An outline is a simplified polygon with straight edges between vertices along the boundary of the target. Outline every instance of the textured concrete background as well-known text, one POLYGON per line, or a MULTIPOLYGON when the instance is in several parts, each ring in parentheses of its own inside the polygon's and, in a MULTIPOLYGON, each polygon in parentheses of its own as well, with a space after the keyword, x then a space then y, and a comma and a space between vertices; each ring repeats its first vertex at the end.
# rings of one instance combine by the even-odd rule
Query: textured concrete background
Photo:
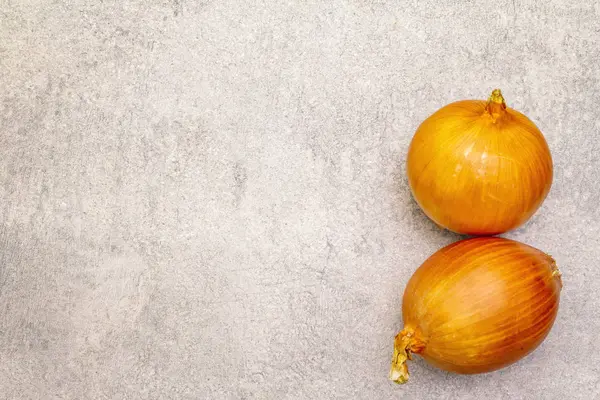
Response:
POLYGON ((599 167, 600 5, 598 1, 358 1, 189 1, 183 0, 85 1, 0 0, 0 399, 600 399, 599 167), (447 102, 468 98, 486 99, 493 87, 502 87, 508 104, 530 116, 545 133, 555 159, 555 183, 544 206, 526 226, 507 235, 547 251, 557 259, 565 278, 558 321, 544 344, 528 358, 500 372, 477 376, 454 376, 434 369, 418 359, 411 365, 412 381, 399 387, 387 380, 393 337, 401 327, 400 299, 409 276, 428 255, 459 237, 439 230, 416 208, 407 188, 403 163, 411 135, 422 120, 447 102))

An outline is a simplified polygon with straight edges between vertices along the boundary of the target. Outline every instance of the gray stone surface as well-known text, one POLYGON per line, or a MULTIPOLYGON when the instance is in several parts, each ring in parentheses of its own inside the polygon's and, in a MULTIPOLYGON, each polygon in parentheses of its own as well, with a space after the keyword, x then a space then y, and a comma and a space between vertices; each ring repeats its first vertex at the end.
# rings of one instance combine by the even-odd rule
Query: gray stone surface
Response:
POLYGON ((398 1, 74 0, 68 1, 0 0, 0 399, 600 399, 599 167, 600 7, 599 1, 398 1), (411 201, 404 173, 404 160, 411 134, 425 117, 446 103, 465 98, 486 98, 493 87, 501 87, 509 104, 532 118, 547 136, 555 161, 555 183, 544 206, 527 225, 507 235, 553 254, 565 277, 558 321, 544 344, 526 359, 500 372, 476 376, 455 376, 434 369, 418 358, 411 366, 412 381, 400 387, 387 380, 393 337, 401 327, 400 298, 409 276, 428 255, 459 237, 434 227, 411 201))

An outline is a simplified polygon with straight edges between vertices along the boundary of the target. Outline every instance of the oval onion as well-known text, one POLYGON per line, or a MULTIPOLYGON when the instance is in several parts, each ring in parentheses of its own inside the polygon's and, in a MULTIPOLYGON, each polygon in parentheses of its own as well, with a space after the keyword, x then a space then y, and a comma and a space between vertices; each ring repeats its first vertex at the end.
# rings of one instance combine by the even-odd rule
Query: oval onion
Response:
POLYGON ((458 101, 442 108, 425 120, 418 128, 410 144, 407 160, 407 172, 409 184, 414 197, 427 216, 439 225, 458 233, 476 235, 493 235, 513 229, 527 221, 540 206, 550 190, 553 176, 553 166, 550 151, 542 134, 533 122, 519 112, 507 107, 500 91, 496 88, 487 102, 475 100, 458 101))
POLYGON ((411 358, 411 353, 418 354, 431 364, 447 371, 465 374, 483 373, 501 368, 517 361, 535 349, 543 340, 551 329, 557 313, 562 282, 555 261, 548 255, 530 246, 511 240, 493 237, 482 237, 460 241, 443 248, 434 254, 421 265, 410 279, 404 292, 402 310, 405 328, 396 336, 390 378, 398 383, 404 383, 408 378, 406 360, 411 358))

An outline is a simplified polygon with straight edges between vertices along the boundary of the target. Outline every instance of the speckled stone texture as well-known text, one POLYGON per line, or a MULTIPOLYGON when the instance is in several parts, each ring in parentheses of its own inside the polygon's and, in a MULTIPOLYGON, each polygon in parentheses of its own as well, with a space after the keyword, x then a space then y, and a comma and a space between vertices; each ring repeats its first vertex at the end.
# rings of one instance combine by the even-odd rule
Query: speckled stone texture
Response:
POLYGON ((600 206, 600 116, 600 3, 596 1, 422 1, 74 0, 68 1, 0 0, 0 399, 586 399, 600 399, 600 206), (485 99, 494 87, 501 87, 509 105, 534 119, 547 138, 555 160, 555 183, 543 207, 527 225, 507 235, 553 254, 562 269, 564 284, 558 318, 546 342, 527 358, 500 372, 476 376, 449 375, 415 359, 410 384, 398 387, 387 379, 394 335, 401 327, 401 294, 412 272, 434 251, 459 238, 434 226, 411 200, 403 165, 411 136, 421 121, 447 102, 471 98, 485 99))

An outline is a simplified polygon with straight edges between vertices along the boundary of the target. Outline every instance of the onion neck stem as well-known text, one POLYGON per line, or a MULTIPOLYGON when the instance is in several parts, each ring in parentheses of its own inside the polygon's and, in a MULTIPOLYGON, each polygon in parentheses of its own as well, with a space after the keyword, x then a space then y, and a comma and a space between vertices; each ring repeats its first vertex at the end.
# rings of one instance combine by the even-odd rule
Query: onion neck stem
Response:
POLYGON ((416 337, 414 330, 409 328, 405 328, 395 337, 394 346, 394 350, 389 377, 393 381, 399 384, 403 384, 407 382, 409 378, 409 373, 406 361, 412 359, 411 353, 415 352, 417 353, 423 350, 424 346, 422 341, 416 337))
POLYGON ((556 279, 557 279, 559 286, 561 290, 563 285, 562 282, 562 275, 557 265, 555 260, 551 257, 550 256, 551 262, 551 268, 552 272, 551 276, 556 279))
POLYGON ((489 98, 485 108, 487 113, 491 116, 493 122, 495 123, 498 118, 503 115, 506 111, 506 104, 503 96, 500 89, 494 89, 491 94, 489 98))

